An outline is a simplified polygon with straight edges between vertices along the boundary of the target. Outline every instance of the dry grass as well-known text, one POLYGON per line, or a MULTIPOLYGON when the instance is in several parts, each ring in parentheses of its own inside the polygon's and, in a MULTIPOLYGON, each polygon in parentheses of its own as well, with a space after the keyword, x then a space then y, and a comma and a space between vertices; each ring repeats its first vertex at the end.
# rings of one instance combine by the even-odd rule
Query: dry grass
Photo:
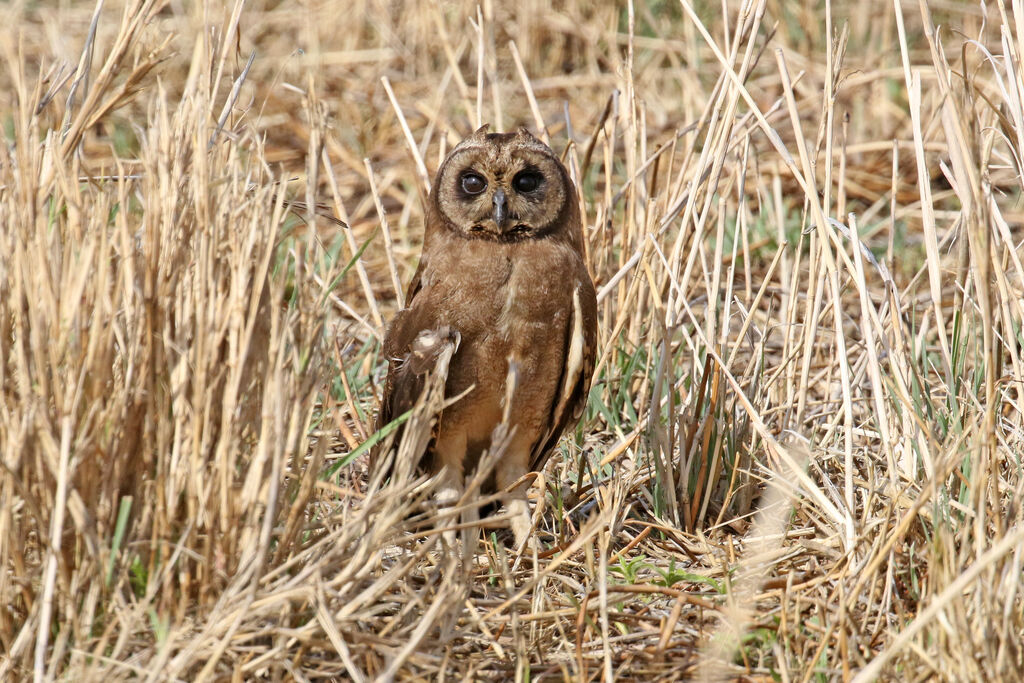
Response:
MULTIPOLYGON (((845 8, 777 2, 544 3, 335 3, 216 5, 126 0, 93 8, 18 2, 0 7, 0 125, 0 679, 470 679, 1019 680, 1024 669, 1024 511, 1022 168, 1024 156, 1024 5, 864 1, 845 8), (364 444, 372 434, 381 332, 416 264, 424 193, 445 151, 484 120, 502 130, 524 122, 553 144, 581 186, 590 264, 600 291, 600 362, 585 421, 537 482, 539 556, 513 558, 503 531, 493 530, 475 561, 447 548, 433 531, 459 515, 432 504, 431 483, 402 470, 390 482, 367 481, 364 444)), ((426 437, 436 392, 413 414, 398 453, 426 437)))

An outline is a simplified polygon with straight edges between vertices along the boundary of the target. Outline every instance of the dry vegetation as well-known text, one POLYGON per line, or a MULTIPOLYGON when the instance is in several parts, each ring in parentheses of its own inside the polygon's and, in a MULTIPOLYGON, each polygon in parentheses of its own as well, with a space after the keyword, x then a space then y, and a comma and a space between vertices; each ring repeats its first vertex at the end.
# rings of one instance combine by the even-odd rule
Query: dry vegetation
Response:
MULTIPOLYGON (((232 5, 126 0, 91 8, 75 3, 7 3, 0 8, 0 571, 0 679, 173 680, 473 679, 1020 680, 1024 669, 1024 511, 1022 168, 1024 156, 1024 8, 1019 3, 818 3, 562 2, 322 2, 232 5), (475 561, 430 532, 459 514, 433 505, 429 482, 399 471, 391 482, 367 481, 365 458, 381 373, 380 334, 414 268, 422 224, 421 201, 440 158, 464 135, 486 120, 499 130, 525 123, 562 153, 581 189, 591 268, 600 291, 600 363, 585 420, 533 488, 541 554, 514 558, 505 531, 491 528, 475 561)), ((415 412, 398 453, 425 437, 436 393, 415 412)))

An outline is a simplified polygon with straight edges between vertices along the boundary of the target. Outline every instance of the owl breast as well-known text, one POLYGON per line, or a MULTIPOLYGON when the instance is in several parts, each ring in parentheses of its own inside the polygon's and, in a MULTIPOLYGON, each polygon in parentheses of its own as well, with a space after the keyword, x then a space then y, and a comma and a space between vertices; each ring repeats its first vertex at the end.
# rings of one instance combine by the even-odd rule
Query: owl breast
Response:
POLYGON ((574 291, 579 285, 578 273, 586 271, 577 253, 567 244, 544 240, 530 240, 510 245, 460 240, 459 249, 444 249, 431 261, 437 271, 428 275, 430 296, 438 304, 428 308, 442 314, 432 325, 450 325, 461 333, 462 342, 450 365, 446 393, 451 396, 470 390, 468 396, 444 411, 442 430, 465 430, 468 456, 472 463, 488 445, 493 428, 500 422, 510 359, 516 363, 518 386, 511 409, 512 420, 523 438, 540 439, 550 407, 555 401, 563 366, 574 291))

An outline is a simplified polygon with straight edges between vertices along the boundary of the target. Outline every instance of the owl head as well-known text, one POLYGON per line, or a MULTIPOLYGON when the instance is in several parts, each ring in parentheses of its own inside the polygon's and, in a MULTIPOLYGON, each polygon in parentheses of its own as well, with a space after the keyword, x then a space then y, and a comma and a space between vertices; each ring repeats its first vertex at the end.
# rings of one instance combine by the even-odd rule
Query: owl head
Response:
POLYGON ((488 133, 488 126, 484 125, 452 150, 438 171, 431 194, 430 203, 437 220, 428 220, 428 230, 432 222, 465 238, 509 242, 563 234, 576 243, 579 226, 575 189, 565 168, 551 149, 523 128, 514 133, 488 133))

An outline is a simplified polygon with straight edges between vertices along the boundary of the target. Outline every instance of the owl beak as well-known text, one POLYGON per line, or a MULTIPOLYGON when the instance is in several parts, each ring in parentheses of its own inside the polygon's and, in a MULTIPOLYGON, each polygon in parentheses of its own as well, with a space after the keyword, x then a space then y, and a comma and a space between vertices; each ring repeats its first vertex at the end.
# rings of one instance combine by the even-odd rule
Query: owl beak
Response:
POLYGON ((499 188, 494 194, 492 199, 493 205, 493 218, 497 227, 502 228, 508 216, 507 207, 507 199, 503 190, 499 188))

